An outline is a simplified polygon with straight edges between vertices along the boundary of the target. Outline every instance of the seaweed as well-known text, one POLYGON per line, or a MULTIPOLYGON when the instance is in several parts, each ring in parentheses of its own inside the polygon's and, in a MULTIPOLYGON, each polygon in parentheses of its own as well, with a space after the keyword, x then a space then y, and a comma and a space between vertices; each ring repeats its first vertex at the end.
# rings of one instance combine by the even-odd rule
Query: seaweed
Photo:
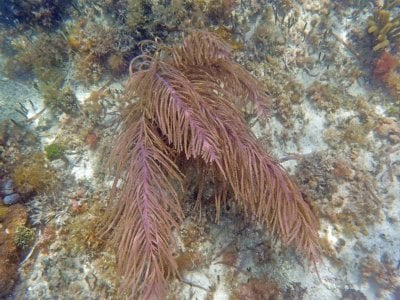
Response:
POLYGON ((66 42, 70 51, 73 56, 74 66, 74 77, 85 84, 89 84, 98 83, 106 73, 115 77, 120 75, 126 70, 127 62, 126 58, 133 45, 133 38, 126 32, 113 27, 99 22, 95 20, 88 20, 84 19, 84 21, 71 24, 67 29, 65 33, 66 42))
POLYGON ((15 234, 15 242, 18 247, 23 250, 25 250, 32 246, 36 236, 36 233, 34 229, 22 225, 18 227, 17 228, 15 234))
MULTIPOLYGON (((27 212, 25 207, 21 204, 16 204, 11 207, 7 208, 7 213, 0 221, 0 226, 5 229, 0 231, 0 298, 4 298, 9 297, 13 290, 13 286, 18 282, 19 274, 18 270, 20 265, 20 259, 22 258, 22 254, 16 243, 18 241, 17 234, 18 228, 24 228, 29 229, 24 226, 27 221, 27 212)), ((26 245, 30 244, 34 238, 33 235, 28 235, 31 237, 27 240, 23 239, 19 240, 27 243, 26 245)), ((0 203, 0 208, 2 207, 0 203)))
POLYGON ((47 159, 51 160, 50 161, 62 158, 64 154, 64 150, 62 146, 61 145, 56 143, 53 143, 46 146, 45 147, 45 151, 47 159))
POLYGON ((399 1, 393 1, 385 0, 382 8, 377 8, 374 12, 373 16, 369 17, 367 25, 368 27, 368 33, 372 34, 376 40, 373 49, 375 51, 381 51, 389 47, 399 43, 400 31, 400 17, 396 15, 394 17, 392 14, 394 7, 400 3, 399 1))
POLYGON ((40 91, 44 99, 44 105, 52 111, 53 113, 58 114, 65 113, 74 116, 76 116, 79 110, 78 100, 73 90, 69 86, 64 88, 60 88, 61 83, 50 82, 52 83, 43 83, 39 85, 40 91))
POLYGON ((56 185, 57 180, 55 176, 55 171, 51 167, 47 165, 44 155, 41 153, 35 153, 30 157, 23 160, 23 162, 16 166, 13 173, 13 177, 17 190, 22 193, 38 193, 51 191, 56 185))
POLYGON ((63 19, 68 12, 73 0, 41 0, 29 1, 9 0, 0 2, 0 22, 9 26, 15 26, 19 24, 22 24, 30 26, 40 26, 46 28, 56 27, 63 19))

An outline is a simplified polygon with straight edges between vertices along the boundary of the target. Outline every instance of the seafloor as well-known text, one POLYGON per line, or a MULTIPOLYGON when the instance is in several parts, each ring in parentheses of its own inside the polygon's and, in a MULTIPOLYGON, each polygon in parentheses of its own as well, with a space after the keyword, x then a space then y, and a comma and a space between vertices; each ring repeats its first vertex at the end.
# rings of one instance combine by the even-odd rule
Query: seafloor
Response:
MULTIPOLYGON (((303 190, 320 222, 319 234, 322 254, 315 266, 268 234, 268 230, 257 224, 246 222, 232 204, 222 208, 220 222, 216 224, 213 204, 194 211, 194 191, 187 191, 183 204, 186 217, 181 227, 175 229, 176 259, 181 277, 170 280, 167 299, 400 299, 400 68, 400 1, 224 0, 125 0, 17 1, 0 2, 0 182, 2 202, 0 206, 0 299, 126 299, 117 291, 121 279, 116 271, 116 258, 112 246, 95 231, 107 210, 107 198, 112 180, 108 174, 107 161, 120 120, 120 110, 124 105, 124 85, 127 79, 129 61, 140 53, 140 40, 156 40, 167 45, 179 43, 183 36, 196 29, 211 31, 232 46, 234 60, 242 65, 262 82, 272 99, 269 117, 265 121, 248 114, 249 124, 267 152, 280 161, 303 190)), ((213 188, 207 187, 204 197, 212 198, 213 188)))

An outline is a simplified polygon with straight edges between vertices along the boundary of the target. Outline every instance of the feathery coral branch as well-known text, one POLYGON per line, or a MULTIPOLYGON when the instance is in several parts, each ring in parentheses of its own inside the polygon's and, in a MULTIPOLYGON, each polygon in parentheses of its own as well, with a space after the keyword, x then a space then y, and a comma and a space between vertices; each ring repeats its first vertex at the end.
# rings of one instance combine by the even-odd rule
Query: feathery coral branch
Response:
POLYGON ((119 179, 123 178, 118 204, 114 206, 108 228, 112 233, 112 240, 117 246, 118 258, 118 270, 124 278, 122 289, 132 295, 138 291, 143 291, 142 295, 143 299, 163 299, 166 288, 166 281, 168 277, 177 275, 177 267, 170 249, 169 240, 171 236, 172 228, 182 220, 183 216, 174 183, 181 183, 181 176, 176 165, 168 156, 168 149, 158 135, 156 131, 135 106, 125 120, 126 124, 133 124, 127 127, 119 137, 113 151, 111 163, 115 166, 115 179, 112 191, 112 197, 116 197, 116 190, 119 179))
MULTIPOLYGON (((317 259, 320 251, 317 232, 318 222, 296 184, 280 165, 265 153, 243 119, 242 110, 250 103, 259 115, 265 115, 269 99, 260 83, 242 67, 231 60, 229 47, 213 35, 205 32, 193 32, 181 44, 163 52, 163 60, 146 55, 134 59, 140 65, 135 73, 132 69, 126 91, 129 98, 138 97, 138 101, 127 108, 122 131, 111 155, 115 176, 111 197, 117 197, 109 216, 107 232, 112 232, 113 240, 117 245, 120 273, 124 276, 122 288, 133 297, 145 299, 163 299, 167 277, 178 275, 176 265, 170 250, 171 229, 182 221, 183 215, 175 187, 181 185, 182 179, 178 166, 178 159, 183 156, 187 165, 193 161, 200 164, 199 173, 209 175, 213 182, 220 183, 216 191, 217 221, 221 203, 230 192, 248 219, 255 219, 264 224, 287 245, 292 244, 306 257, 313 261, 317 259), (117 188, 119 180, 123 181, 121 187, 117 188)), ((204 179, 199 184, 199 191, 204 189, 204 179)))
POLYGON ((132 76, 130 86, 141 99, 146 99, 146 116, 150 119, 156 121, 159 128, 168 139, 169 143, 174 145, 178 152, 183 151, 188 159, 192 156, 195 157, 202 156, 204 160, 208 162, 215 161, 219 154, 217 142, 215 138, 215 132, 208 126, 202 113, 199 114, 199 107, 201 99, 191 87, 191 84, 181 72, 165 63, 161 62, 154 62, 147 70, 143 70, 136 73, 132 76))

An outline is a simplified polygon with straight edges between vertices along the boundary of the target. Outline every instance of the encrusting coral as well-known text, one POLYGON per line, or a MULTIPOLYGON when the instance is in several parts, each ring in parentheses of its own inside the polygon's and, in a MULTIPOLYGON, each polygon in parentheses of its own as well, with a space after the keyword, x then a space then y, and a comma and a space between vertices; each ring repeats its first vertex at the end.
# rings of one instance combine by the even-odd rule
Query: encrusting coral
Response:
MULTIPOLYGON (((131 61, 130 76, 126 90, 127 106, 124 110, 121 132, 112 150, 110 163, 115 178, 111 192, 109 213, 102 231, 110 234, 111 240, 117 249, 119 274, 124 278, 120 289, 132 299, 164 299, 168 278, 179 275, 177 264, 173 256, 170 243, 173 228, 179 225, 184 217, 179 196, 184 188, 182 174, 188 165, 195 165, 198 173, 189 175, 208 179, 215 184, 215 200, 217 219, 222 205, 228 198, 232 198, 243 212, 246 218, 263 224, 286 245, 293 244, 306 257, 314 262, 318 259, 320 250, 317 231, 318 222, 304 196, 292 178, 263 149, 245 123, 242 113, 244 107, 251 106, 260 118, 267 113, 269 99, 262 85, 242 67, 231 60, 229 46, 209 32, 196 31, 186 37, 181 44, 170 48, 155 44, 147 44, 142 47, 155 45, 155 54, 144 53, 131 61)), ((197 201, 201 201, 204 180, 199 180, 197 201)))

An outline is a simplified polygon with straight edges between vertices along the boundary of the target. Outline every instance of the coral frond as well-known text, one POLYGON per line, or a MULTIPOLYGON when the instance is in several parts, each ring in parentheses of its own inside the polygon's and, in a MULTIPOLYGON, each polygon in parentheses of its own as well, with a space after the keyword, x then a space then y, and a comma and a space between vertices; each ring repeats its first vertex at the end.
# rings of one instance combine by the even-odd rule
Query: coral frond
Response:
POLYGON ((208 89, 204 89, 205 82, 191 80, 193 88, 202 96, 204 104, 208 106, 208 119, 215 127, 219 135, 222 156, 219 166, 222 166, 221 174, 226 174, 227 180, 232 190, 234 197, 239 203, 247 217, 252 217, 265 224, 287 244, 294 243, 299 250, 308 258, 314 261, 318 258, 319 252, 318 237, 317 233, 318 223, 310 208, 303 198, 301 191, 290 177, 279 164, 266 154, 244 122, 239 111, 231 105, 229 99, 219 96, 217 85, 208 89))
MULTIPOLYGON (((126 94, 129 99, 140 99, 126 108, 122 131, 111 155, 111 164, 115 173, 115 179, 110 198, 118 198, 109 214, 107 232, 112 232, 113 242, 117 245, 119 270, 123 278, 123 290, 139 299, 163 299, 167 278, 178 273, 169 245, 173 227, 182 221, 183 216, 176 189, 182 182, 182 176, 177 166, 195 162, 200 165, 190 170, 197 170, 199 176, 208 177, 217 185, 215 200, 218 222, 221 204, 231 194, 249 220, 258 220, 287 245, 292 244, 306 257, 315 262, 319 257, 318 222, 300 190, 291 177, 263 149, 244 121, 243 111, 250 104, 259 115, 264 115, 268 106, 269 98, 262 86, 251 74, 230 59, 230 51, 228 46, 210 33, 194 32, 185 39, 182 45, 160 50, 154 58, 144 54, 133 60, 139 65, 135 73, 132 62, 126 94)), ((204 188, 205 178, 199 181, 199 194, 204 188)), ((200 206, 199 197, 195 206, 200 206)))
POLYGON ((171 252, 170 241, 173 227, 177 226, 183 217, 175 185, 181 182, 181 176, 175 164, 168 156, 168 149, 158 135, 153 125, 148 122, 136 106, 126 118, 124 123, 132 125, 126 127, 118 139, 111 156, 115 172, 115 178, 111 194, 111 198, 118 197, 119 201, 113 205, 110 215, 108 230, 112 232, 112 241, 117 247, 119 273, 124 277, 121 289, 131 295, 141 292, 143 299, 163 299, 166 288, 166 279, 177 274, 177 267, 171 252), (117 196, 117 186, 122 179, 121 192, 117 196))
POLYGON ((181 45, 175 46, 172 50, 173 65, 179 69, 197 66, 203 67, 204 66, 212 66, 213 64, 222 60, 230 60, 231 48, 228 44, 217 38, 211 33, 204 31, 196 31, 185 38, 181 45))
POLYGON ((259 81, 240 65, 231 60, 231 50, 228 44, 220 40, 210 33, 202 31, 198 31, 188 36, 184 41, 182 45, 172 48, 173 66, 186 74, 197 74, 194 76, 204 76, 206 73, 207 81, 214 82, 223 87, 223 92, 229 92, 230 99, 243 110, 249 104, 253 105, 252 109, 256 112, 259 117, 266 117, 270 104, 270 98, 266 93, 265 89, 259 81))
POLYGON ((195 158, 200 156, 207 162, 215 161, 219 155, 217 135, 213 128, 209 126, 202 107, 201 99, 194 89, 191 88, 191 84, 182 72, 163 62, 154 62, 149 69, 140 71, 136 73, 132 76, 129 88, 135 91, 135 94, 142 99, 146 99, 146 116, 150 119, 154 120, 164 135, 168 138, 168 142, 174 146, 178 152, 184 152, 188 160, 191 157, 195 158))

